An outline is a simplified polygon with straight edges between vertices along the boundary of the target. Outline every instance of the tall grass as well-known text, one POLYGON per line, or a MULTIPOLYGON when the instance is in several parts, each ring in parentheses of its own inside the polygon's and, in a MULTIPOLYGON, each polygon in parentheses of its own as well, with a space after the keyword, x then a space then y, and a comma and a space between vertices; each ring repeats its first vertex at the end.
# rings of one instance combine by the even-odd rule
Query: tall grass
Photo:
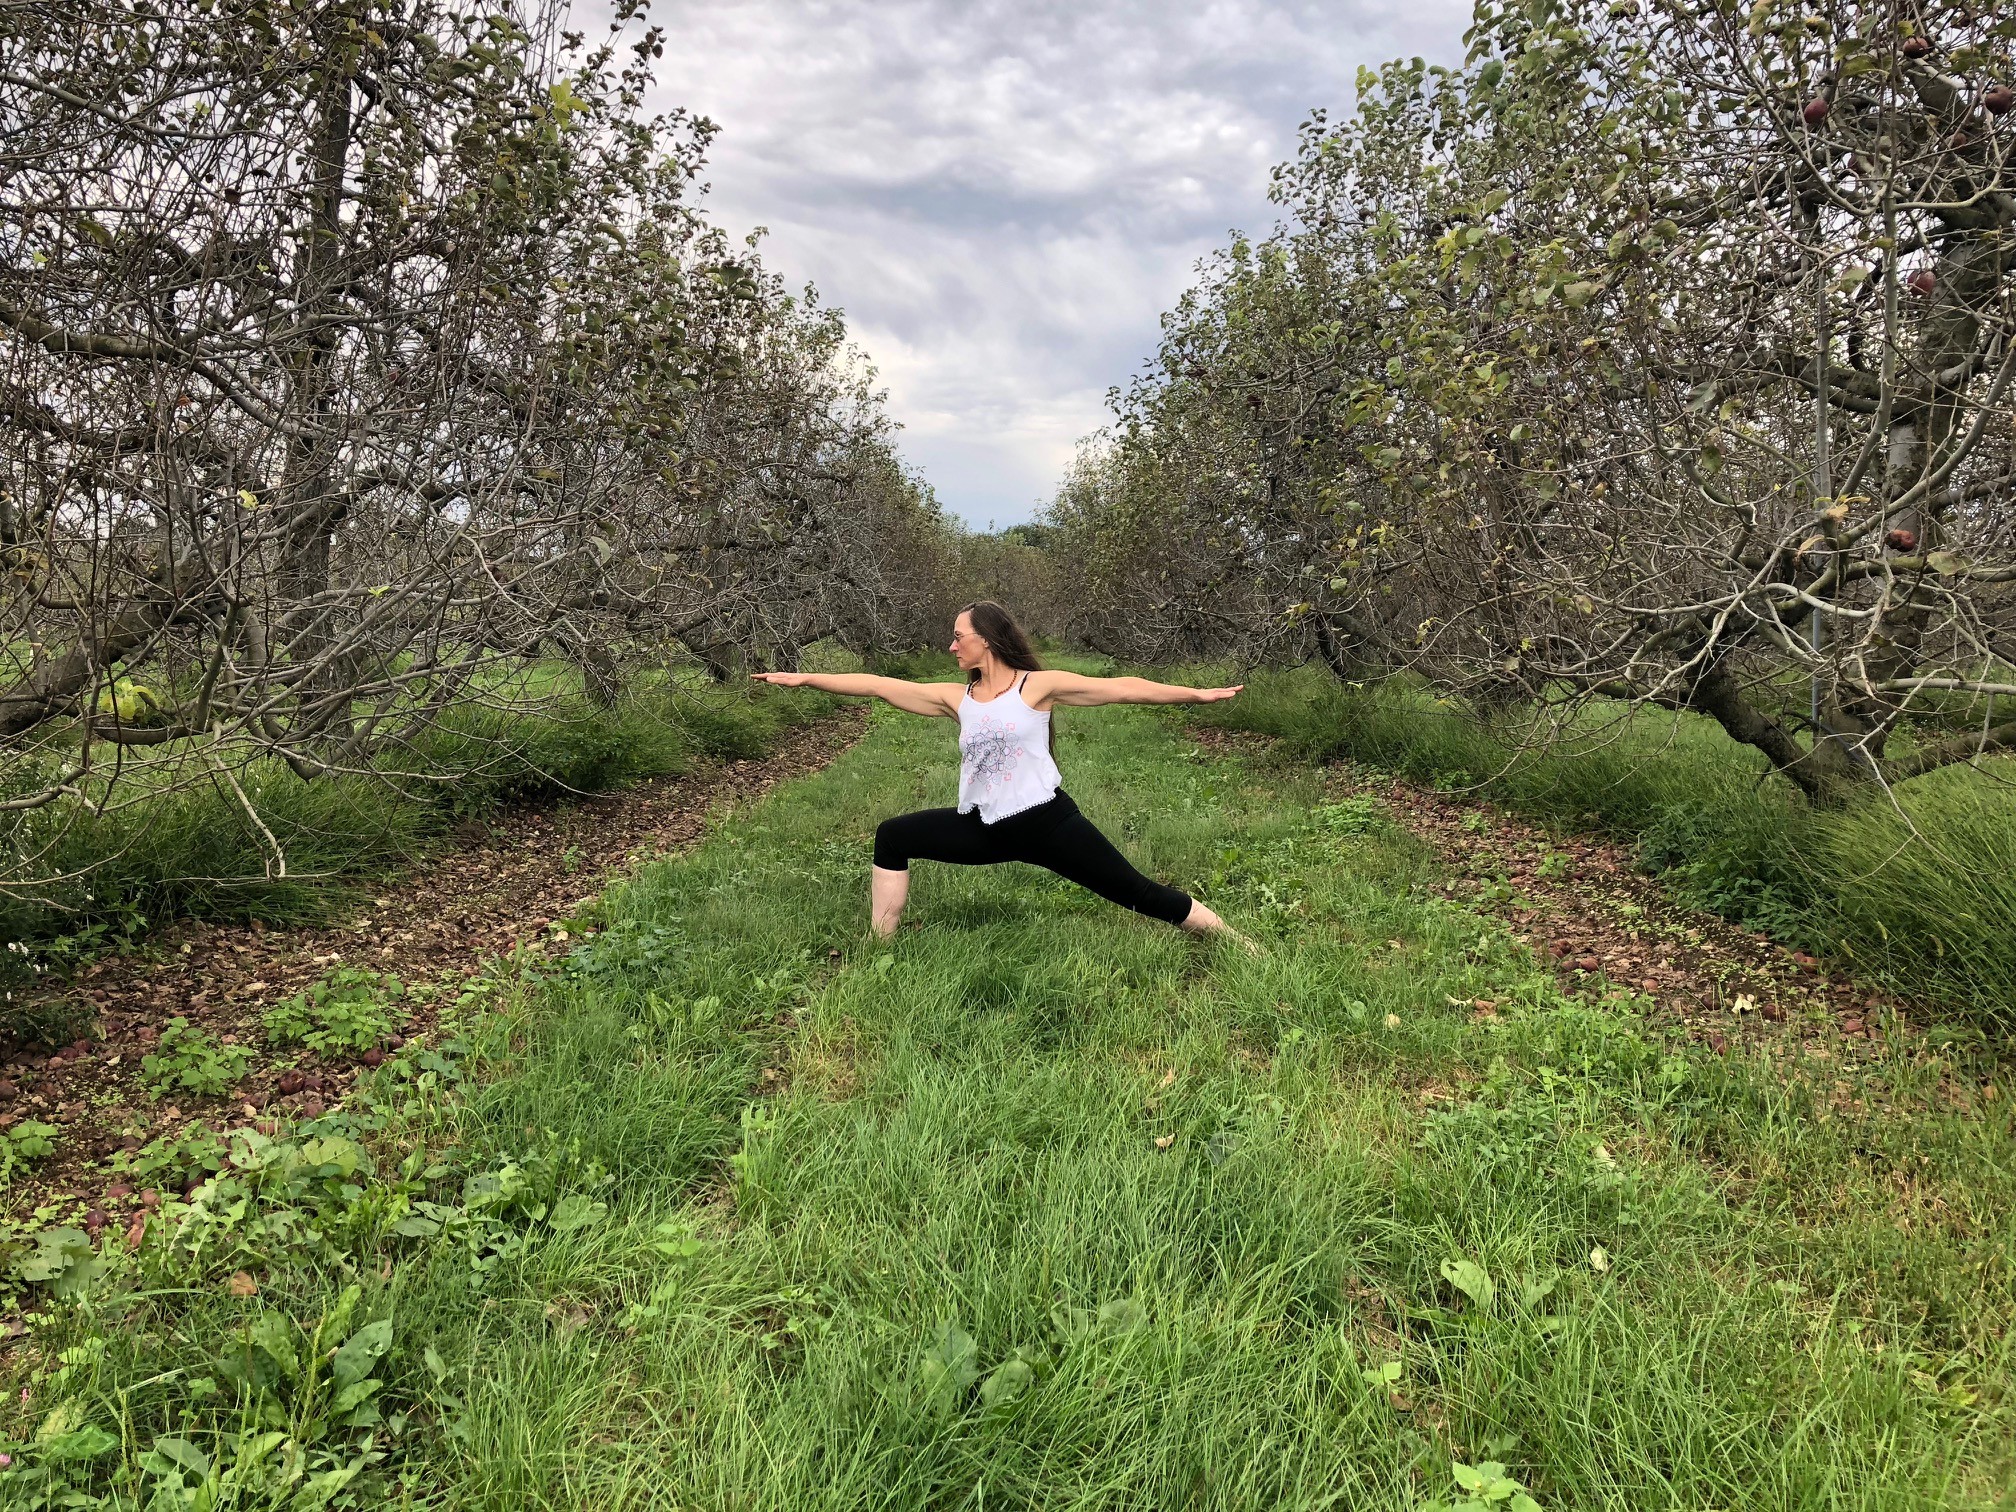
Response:
POLYGON ((1272 734, 1303 760, 1360 762, 1430 784, 1472 793, 1562 827, 1603 832, 1636 845, 1646 868, 1662 874, 1688 900, 1798 944, 1842 958, 1873 980, 1988 1021, 2006 1023, 2016 1012, 2016 763, 2005 760, 1937 773, 1839 811, 1815 811, 1768 771, 1761 755, 1736 746, 1708 721, 1691 716, 1598 709, 1571 728, 1542 732, 1515 720, 1495 728, 1415 687, 1392 683, 1352 689, 1310 670, 1257 677, 1240 699, 1200 711, 1203 722, 1272 734))
POLYGON ((530 1178, 538 1202, 507 1236, 466 1217, 408 1240, 383 1180, 361 1183, 354 1222, 256 1253, 213 1217, 207 1254, 107 1298, 51 1312, 31 1356, 77 1363, 16 1406, 30 1354, 0 1394, 18 1465, 41 1465, 46 1424, 103 1426, 102 1459, 61 1473, 90 1490, 244 1452, 240 1426, 307 1421, 284 1376, 219 1376, 285 1319, 310 1327, 357 1285, 356 1319, 385 1319, 383 1467, 367 1467, 338 1504, 497 1508, 1337 1508, 1405 1512, 1459 1500, 1455 1467, 1496 1461, 1549 1511, 1920 1512, 2000 1506, 2016 1476, 2011 1324, 2016 1322, 2016 1134, 1942 1100, 1954 1063, 1900 1057, 1857 1073, 1864 1104, 1837 1097, 1840 1064, 1723 1060, 1617 1005, 1575 1003, 1494 925, 1432 897, 1433 859, 1397 829, 1344 838, 1324 824, 1309 775, 1190 755, 1173 719, 1152 711, 1084 710, 1069 770, 1075 796, 1148 869, 1198 891, 1266 943, 1263 956, 1205 948, 1027 868, 918 868, 912 928, 890 947, 866 942, 863 869, 877 819, 952 791, 946 727, 885 714, 842 761, 609 897, 565 973, 483 1033, 488 1072, 458 1109, 429 1109, 420 1080, 397 1083, 408 1113, 376 1136, 386 1167, 441 1161, 440 1208, 530 1178))
POLYGON ((255 763, 238 780, 272 838, 262 835, 229 785, 214 776, 187 786, 160 784, 144 768, 132 775, 118 806, 102 812, 78 801, 7 817, 0 836, 0 868, 55 880, 0 890, 0 936, 27 945, 0 966, 54 965, 173 917, 301 923, 324 918, 348 898, 347 885, 382 876, 421 859, 451 826, 519 803, 547 803, 688 770, 700 758, 748 758, 771 748, 781 730, 834 707, 818 695, 790 697, 763 686, 642 689, 612 709, 592 706, 577 696, 559 696, 534 716, 477 707, 457 710, 372 771, 302 781, 278 760, 255 763))

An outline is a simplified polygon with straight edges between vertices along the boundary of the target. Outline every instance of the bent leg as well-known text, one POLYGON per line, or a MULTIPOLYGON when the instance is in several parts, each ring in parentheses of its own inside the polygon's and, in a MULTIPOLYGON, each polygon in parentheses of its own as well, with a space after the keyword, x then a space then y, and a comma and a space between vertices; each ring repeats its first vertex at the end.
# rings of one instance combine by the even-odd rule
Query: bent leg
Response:
POLYGON ((1173 925, 1185 926, 1197 906, 1186 893, 1146 877, 1084 816, 1076 812, 1041 835, 1032 837, 1018 849, 1017 859, 1037 864, 1123 907, 1173 925))
POLYGON ((964 865, 981 865, 1007 859, 997 839, 987 835, 976 814, 961 814, 954 808, 942 808, 907 814, 886 820, 877 828, 871 872, 871 919, 874 932, 885 939, 896 932, 907 898, 910 860, 921 859, 964 865))
POLYGON ((901 915, 907 899, 909 876, 908 870, 888 869, 877 865, 871 868, 871 925, 876 935, 885 939, 893 936, 900 923, 901 915))
POLYGON ((997 837, 990 836, 975 813, 962 814, 952 807, 913 812, 882 821, 875 834, 873 864, 882 870, 906 871, 910 860, 919 859, 966 865, 986 864, 1010 859, 997 837))

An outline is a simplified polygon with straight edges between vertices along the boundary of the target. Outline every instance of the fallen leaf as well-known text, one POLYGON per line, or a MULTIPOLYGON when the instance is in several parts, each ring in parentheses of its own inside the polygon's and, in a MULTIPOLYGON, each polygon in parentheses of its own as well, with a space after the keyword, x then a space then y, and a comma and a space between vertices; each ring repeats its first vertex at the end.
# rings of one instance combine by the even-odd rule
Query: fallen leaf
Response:
POLYGON ((1154 1140, 1155 1148, 1159 1151, 1165 1151, 1173 1145, 1175 1139, 1174 1135, 1156 1136, 1154 1140))
POLYGON ((227 1289, 234 1298, 250 1298, 258 1293, 259 1287, 255 1279, 242 1270, 230 1276, 227 1289))
POLYGON ((1610 1258, 1606 1250, 1600 1245, 1590 1250, 1589 1261, 1593 1269, 1600 1273, 1608 1271, 1611 1263, 1610 1258))

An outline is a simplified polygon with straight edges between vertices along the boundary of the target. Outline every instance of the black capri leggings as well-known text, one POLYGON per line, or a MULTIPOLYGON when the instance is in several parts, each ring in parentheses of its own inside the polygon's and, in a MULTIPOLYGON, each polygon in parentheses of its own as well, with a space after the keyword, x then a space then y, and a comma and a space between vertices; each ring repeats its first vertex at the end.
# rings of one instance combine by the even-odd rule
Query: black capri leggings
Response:
POLYGON ((922 859, 961 865, 985 865, 1015 860, 1041 866, 1121 906, 1176 926, 1188 916, 1193 902, 1187 894, 1143 876, 1082 813, 1061 789, 1051 800, 988 825, 976 811, 963 814, 953 808, 930 809, 891 818, 877 827, 873 865, 886 870, 907 870, 910 860, 922 859))

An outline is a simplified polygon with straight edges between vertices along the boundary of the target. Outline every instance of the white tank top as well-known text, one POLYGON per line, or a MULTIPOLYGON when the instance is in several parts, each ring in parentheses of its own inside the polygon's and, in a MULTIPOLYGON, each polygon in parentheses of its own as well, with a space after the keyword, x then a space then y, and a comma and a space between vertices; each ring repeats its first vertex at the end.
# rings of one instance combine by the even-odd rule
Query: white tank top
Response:
POLYGON ((1061 786, 1061 775, 1048 748, 1051 714, 1032 710, 1021 695, 1026 675, 1011 688, 987 703, 976 702, 968 691, 959 704, 961 763, 958 810, 964 814, 977 808, 983 822, 991 824, 1050 800, 1061 786))

